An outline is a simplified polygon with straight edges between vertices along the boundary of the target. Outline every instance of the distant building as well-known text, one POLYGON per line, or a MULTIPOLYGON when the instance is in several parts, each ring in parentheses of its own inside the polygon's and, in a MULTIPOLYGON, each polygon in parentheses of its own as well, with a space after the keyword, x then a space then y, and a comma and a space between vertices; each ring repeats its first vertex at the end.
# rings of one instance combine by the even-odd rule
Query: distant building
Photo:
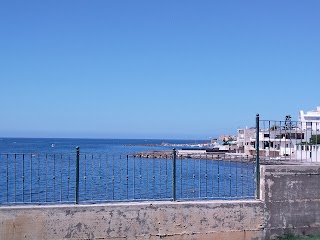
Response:
POLYGON ((238 129, 238 134, 237 138, 238 150, 239 153, 243 153, 247 155, 251 154, 250 153, 250 150, 254 150, 255 149, 256 135, 256 128, 240 128, 242 129, 238 129))
POLYGON ((306 141, 306 134, 300 131, 299 129, 295 128, 288 129, 282 126, 282 127, 275 129, 260 129, 259 136, 259 147, 262 151, 262 156, 270 156, 274 157, 283 156, 293 156, 295 153, 295 149, 296 145, 302 143, 300 142, 306 141))
POLYGON ((238 138, 236 136, 232 135, 223 135, 219 137, 218 140, 219 141, 225 141, 226 142, 230 141, 234 141, 238 138))
POLYGON ((297 158, 308 162, 319 162, 320 154, 320 145, 297 145, 296 148, 296 154, 297 158))
POLYGON ((320 131, 320 106, 317 106, 315 110, 307 111, 305 114, 302 110, 300 111, 299 112, 299 122, 301 122, 301 129, 303 130, 307 130, 320 131))
MULTIPOLYGON (((270 156, 274 157, 283 156, 292 156, 295 152, 295 146, 306 140, 305 138, 306 134, 296 129, 298 128, 286 129, 285 130, 281 127, 276 128, 260 129, 259 134, 259 152, 261 156, 270 156)), ((238 152, 247 155, 256 155, 256 128, 244 129, 238 129, 238 136, 237 140, 238 148, 238 152)))
MULTIPOLYGON (((305 113, 302 111, 299 112, 299 121, 291 121, 291 118, 288 114, 285 121, 270 121, 266 124, 260 125, 259 134, 259 155, 262 157, 281 158, 290 157, 290 159, 299 159, 305 161, 316 161, 317 158, 320 158, 320 107, 318 106, 315 110, 309 111, 305 113)), ((256 155, 256 128, 243 128, 238 129, 237 146, 237 151, 238 153, 251 156, 256 155)))

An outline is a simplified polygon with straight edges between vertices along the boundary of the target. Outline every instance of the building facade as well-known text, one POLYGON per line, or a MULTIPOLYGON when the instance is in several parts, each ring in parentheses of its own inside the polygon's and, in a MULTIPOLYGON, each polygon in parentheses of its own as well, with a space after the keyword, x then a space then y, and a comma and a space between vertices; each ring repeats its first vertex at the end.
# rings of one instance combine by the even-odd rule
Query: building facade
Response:
POLYGON ((299 112, 299 121, 301 125, 301 129, 303 130, 307 130, 320 131, 320 106, 317 106, 315 110, 307 111, 305 114, 301 109, 299 112))
POLYGON ((256 128, 240 128, 242 129, 238 129, 237 143, 238 147, 238 153, 241 153, 246 155, 250 155, 250 151, 254 150, 255 149, 256 135, 256 128))

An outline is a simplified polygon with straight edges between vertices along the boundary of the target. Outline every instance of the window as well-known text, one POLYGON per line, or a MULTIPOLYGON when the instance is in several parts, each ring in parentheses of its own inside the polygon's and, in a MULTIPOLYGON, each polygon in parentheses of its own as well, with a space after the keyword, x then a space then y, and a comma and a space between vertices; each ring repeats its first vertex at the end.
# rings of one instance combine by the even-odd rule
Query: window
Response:
POLYGON ((305 117, 305 120, 308 121, 316 121, 320 120, 320 117, 305 117))
MULTIPOLYGON (((281 133, 281 137, 279 137, 279 138, 294 139, 304 139, 304 133, 283 133, 282 135, 281 133)), ((276 139, 277 138, 280 136, 280 135, 277 135, 276 139)))
POLYGON ((296 139, 304 139, 304 133, 296 133, 296 139))

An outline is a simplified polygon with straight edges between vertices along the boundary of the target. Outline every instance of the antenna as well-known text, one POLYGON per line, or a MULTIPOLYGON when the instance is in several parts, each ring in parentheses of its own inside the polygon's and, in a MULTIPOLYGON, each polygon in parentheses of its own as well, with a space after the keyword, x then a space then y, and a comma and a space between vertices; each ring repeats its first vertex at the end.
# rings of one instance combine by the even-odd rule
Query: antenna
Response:
POLYGON ((291 136, 291 131, 293 127, 291 115, 286 115, 285 120, 285 130, 289 130, 288 137, 289 135, 290 145, 290 150, 292 145, 293 147, 291 136))

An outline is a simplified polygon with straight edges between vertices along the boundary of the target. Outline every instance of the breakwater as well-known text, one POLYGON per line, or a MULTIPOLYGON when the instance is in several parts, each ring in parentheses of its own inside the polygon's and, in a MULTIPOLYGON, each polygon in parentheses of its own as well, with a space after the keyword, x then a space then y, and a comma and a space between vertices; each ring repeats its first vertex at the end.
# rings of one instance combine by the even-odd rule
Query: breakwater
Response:
MULTIPOLYGON (((149 151, 145 152, 141 152, 134 154, 130 155, 130 156, 138 158, 148 158, 167 159, 172 159, 173 157, 173 152, 171 151, 149 151)), ((218 153, 202 154, 191 153, 189 154, 177 154, 177 158, 180 159, 184 159, 188 158, 195 159, 201 159, 208 160, 212 159, 217 160, 223 160, 225 155, 226 154, 222 153, 216 154, 218 153)))
POLYGON ((122 146, 129 147, 149 147, 193 147, 206 146, 210 144, 209 142, 195 143, 171 143, 164 142, 160 143, 131 143, 125 144, 122 146))
MULTIPOLYGON (((224 152, 218 152, 198 153, 194 152, 186 153, 185 152, 180 154, 178 150, 176 155, 177 159, 199 159, 208 160, 229 161, 251 162, 255 161, 255 156, 246 156, 233 154, 229 154, 224 152)), ((140 152, 133 154, 128 155, 131 157, 138 158, 144 158, 165 159, 172 159, 173 157, 173 151, 170 151, 165 150, 161 151, 148 151, 140 152)))

